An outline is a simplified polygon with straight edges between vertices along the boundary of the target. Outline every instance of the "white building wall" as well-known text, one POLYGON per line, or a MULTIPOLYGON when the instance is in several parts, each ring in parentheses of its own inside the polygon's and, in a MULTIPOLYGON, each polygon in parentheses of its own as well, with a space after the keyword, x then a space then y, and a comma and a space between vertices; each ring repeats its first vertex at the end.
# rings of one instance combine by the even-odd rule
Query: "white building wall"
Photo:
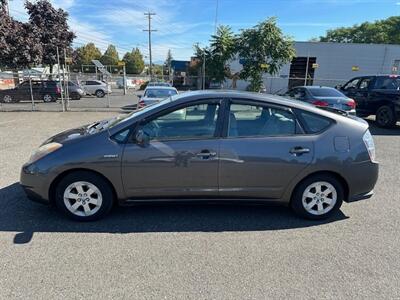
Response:
MULTIPOLYGON (((314 85, 334 86, 338 84, 343 84, 353 77, 366 75, 387 74, 393 73, 392 69, 396 60, 400 60, 400 45, 368 44, 334 43, 310 42, 295 42, 296 57, 316 57, 316 62, 319 66, 314 73, 314 85), (359 71, 353 71, 351 67, 358 67, 359 71)), ((277 75, 264 74, 264 83, 269 93, 280 93, 286 91, 288 84, 288 79, 290 71, 290 64, 283 66, 277 75)), ((237 85, 238 89, 244 90, 249 83, 245 81, 239 81, 237 85)), ((239 60, 236 60, 231 63, 231 67, 240 68, 239 60)), ((227 81, 226 87, 230 87, 232 81, 227 81)))

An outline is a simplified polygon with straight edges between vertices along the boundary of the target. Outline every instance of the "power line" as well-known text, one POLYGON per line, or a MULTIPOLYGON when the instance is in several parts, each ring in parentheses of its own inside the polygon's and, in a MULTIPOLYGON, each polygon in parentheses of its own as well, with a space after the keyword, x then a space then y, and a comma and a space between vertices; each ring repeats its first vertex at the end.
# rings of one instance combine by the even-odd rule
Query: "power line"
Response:
POLYGON ((152 69, 152 57, 151 40, 151 33, 156 31, 158 30, 152 29, 151 28, 151 17, 157 14, 149 12, 148 12, 143 14, 146 15, 148 19, 148 29, 143 29, 143 31, 148 32, 149 46, 149 56, 150 64, 149 68, 150 74, 150 78, 154 77, 153 76, 152 69))

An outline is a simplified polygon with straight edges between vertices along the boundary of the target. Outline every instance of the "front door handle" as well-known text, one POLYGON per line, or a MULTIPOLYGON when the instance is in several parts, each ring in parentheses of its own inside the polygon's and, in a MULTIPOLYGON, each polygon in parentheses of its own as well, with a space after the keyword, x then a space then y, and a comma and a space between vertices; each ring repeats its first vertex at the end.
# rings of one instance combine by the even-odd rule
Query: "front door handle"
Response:
POLYGON ((200 158, 207 159, 211 157, 215 157, 217 154, 217 153, 212 151, 206 150, 202 150, 202 151, 196 154, 196 156, 200 158))
POLYGON ((309 148, 305 148, 300 146, 297 146, 293 148, 288 152, 290 153, 294 155, 294 156, 298 156, 303 154, 311 152, 309 148))

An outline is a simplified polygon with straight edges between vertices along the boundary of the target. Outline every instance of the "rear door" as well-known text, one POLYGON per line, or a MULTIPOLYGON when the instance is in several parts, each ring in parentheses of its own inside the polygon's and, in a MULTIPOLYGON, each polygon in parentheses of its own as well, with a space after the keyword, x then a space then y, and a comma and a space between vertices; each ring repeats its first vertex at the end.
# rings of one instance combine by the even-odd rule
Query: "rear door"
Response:
POLYGON ((285 188, 295 176, 311 163, 314 154, 313 137, 299 134, 301 130, 293 112, 289 108, 255 102, 248 100, 237 99, 230 102, 229 117, 225 117, 225 132, 226 138, 221 140, 220 153, 220 168, 219 173, 220 195, 225 197, 246 198, 264 198, 273 199, 280 198, 285 188))
POLYGON ((137 126, 136 132, 140 131, 150 137, 149 145, 138 145, 133 138, 125 147, 122 162, 122 176, 125 192, 128 198, 142 198, 149 197, 166 198, 207 196, 214 197, 218 196, 218 184, 219 130, 220 100, 207 100, 184 105, 147 119, 137 126))

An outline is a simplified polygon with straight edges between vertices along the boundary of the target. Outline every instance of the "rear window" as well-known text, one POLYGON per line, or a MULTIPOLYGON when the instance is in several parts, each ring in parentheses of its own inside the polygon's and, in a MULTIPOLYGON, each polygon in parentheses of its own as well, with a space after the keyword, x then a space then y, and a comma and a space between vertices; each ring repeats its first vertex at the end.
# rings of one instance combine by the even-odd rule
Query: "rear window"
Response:
POLYGON ((375 85, 376 90, 377 89, 395 90, 399 90, 400 86, 400 77, 377 77, 375 85))
POLYGON ((312 134, 321 132, 325 130, 331 125, 332 121, 326 117, 320 116, 316 114, 304 111, 300 111, 300 117, 303 124, 304 130, 305 128, 306 133, 312 134))
POLYGON ((331 88, 312 88, 308 90, 313 96, 318 97, 344 97, 344 95, 335 89, 331 88))
POLYGON ((160 89, 150 88, 152 89, 147 89, 144 96, 150 98, 165 98, 177 94, 176 90, 172 89, 160 89))

